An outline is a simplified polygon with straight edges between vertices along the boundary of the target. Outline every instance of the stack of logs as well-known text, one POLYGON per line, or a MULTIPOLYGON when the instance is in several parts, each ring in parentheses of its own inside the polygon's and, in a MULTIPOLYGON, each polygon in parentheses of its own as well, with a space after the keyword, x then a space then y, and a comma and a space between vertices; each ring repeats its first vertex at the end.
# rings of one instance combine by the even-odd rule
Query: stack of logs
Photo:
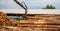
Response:
POLYGON ((11 25, 11 21, 10 20, 5 13, 1 12, 0 13, 0 26, 11 25))
POLYGON ((20 20, 19 24, 18 25, 19 28, 21 28, 21 31, 56 31, 60 31, 60 15, 56 14, 58 15, 52 14, 41 14, 41 15, 29 16, 26 17, 30 19, 28 20, 20 20), (22 29, 23 29, 24 30, 22 30, 22 29))
POLYGON ((18 20, 14 19, 10 19, 5 13, 1 12, 0 13, 0 31, 18 31, 19 28, 13 26, 18 26, 16 25, 18 20))
POLYGON ((8 18, 8 16, 5 13, 2 12, 0 12, 0 26, 5 26, 6 29, 3 30, 13 31, 14 28, 14 31, 20 30, 19 31, 60 31, 60 15, 58 14, 56 15, 55 14, 38 14, 33 16, 27 16, 28 19, 27 20, 20 20, 20 21, 17 21, 17 20, 15 21, 14 19, 10 19, 10 18, 8 18), (19 25, 15 27, 12 26, 16 23, 17 24, 19 25), (10 25, 11 27, 9 27, 10 25), (10 28, 12 28, 10 29, 10 28), (15 29, 15 28, 17 28, 15 29), (7 26, 8 26, 8 27, 7 26), (8 28, 9 28, 9 29, 8 28), (17 29, 17 30, 16 29, 17 29))
POLYGON ((15 20, 10 19, 5 13, 1 12, 0 13, 0 26, 13 26, 14 24, 13 20, 14 21, 15 20))

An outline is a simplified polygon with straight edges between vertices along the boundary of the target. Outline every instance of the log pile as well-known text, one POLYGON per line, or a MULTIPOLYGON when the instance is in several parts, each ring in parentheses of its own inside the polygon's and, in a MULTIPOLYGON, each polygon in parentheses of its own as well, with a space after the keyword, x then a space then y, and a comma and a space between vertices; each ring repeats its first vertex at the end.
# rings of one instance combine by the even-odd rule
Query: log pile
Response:
POLYGON ((52 14, 48 15, 49 14, 43 15, 45 14, 41 15, 29 16, 27 16, 28 20, 21 20, 19 21, 14 19, 10 19, 5 13, 1 12, 0 13, 0 26, 5 26, 5 28, 4 29, 0 29, 0 31, 60 31, 60 15, 53 15, 55 14, 51 15, 52 14), (11 26, 15 26, 17 24, 19 26, 13 27, 11 26), (12 27, 9 27, 10 26, 12 27))
POLYGON ((19 27, 20 27, 22 31, 27 30, 25 31, 29 30, 28 31, 32 30, 30 31, 60 31, 60 15, 54 15, 56 14, 51 15, 45 14, 47 15, 40 15, 32 16, 28 16, 26 17, 30 19, 28 20, 20 20, 18 26, 19 27), (24 30, 22 30, 22 29, 23 29, 24 30))
POLYGON ((1 26, 10 25, 11 23, 10 19, 9 19, 5 13, 1 12, 0 13, 0 24, 1 26))
POLYGON ((11 19, 4 13, 2 12, 0 12, 0 26, 13 26, 14 25, 14 21, 13 23, 14 19, 13 20, 11 19))
POLYGON ((16 23, 18 22, 15 22, 19 20, 14 19, 10 19, 5 13, 1 12, 0 13, 0 31, 18 31, 18 28, 15 29, 13 26, 17 26, 16 23), (12 28, 11 29, 11 27, 12 27, 12 28))

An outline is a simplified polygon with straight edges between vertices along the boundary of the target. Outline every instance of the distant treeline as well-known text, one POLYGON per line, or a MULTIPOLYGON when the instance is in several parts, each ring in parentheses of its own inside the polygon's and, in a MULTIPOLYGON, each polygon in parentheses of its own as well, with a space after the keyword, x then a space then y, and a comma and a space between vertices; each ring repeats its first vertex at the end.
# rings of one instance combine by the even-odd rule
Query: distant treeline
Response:
POLYGON ((51 5, 48 5, 45 7, 41 9, 56 9, 55 6, 51 5))

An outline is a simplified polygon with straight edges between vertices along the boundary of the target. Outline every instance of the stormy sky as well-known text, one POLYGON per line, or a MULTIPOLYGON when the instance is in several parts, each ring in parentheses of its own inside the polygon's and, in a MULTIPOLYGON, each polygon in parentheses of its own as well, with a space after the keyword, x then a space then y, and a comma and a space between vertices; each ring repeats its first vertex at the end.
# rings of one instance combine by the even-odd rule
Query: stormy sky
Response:
MULTIPOLYGON (((58 9, 60 9, 60 0, 17 0, 22 3, 23 2, 25 2, 28 8, 31 9, 41 9, 45 7, 45 6, 49 4, 49 5, 53 5, 54 6, 58 9)), ((21 7, 12 0, 0 0, 0 9, 23 9, 21 7)))

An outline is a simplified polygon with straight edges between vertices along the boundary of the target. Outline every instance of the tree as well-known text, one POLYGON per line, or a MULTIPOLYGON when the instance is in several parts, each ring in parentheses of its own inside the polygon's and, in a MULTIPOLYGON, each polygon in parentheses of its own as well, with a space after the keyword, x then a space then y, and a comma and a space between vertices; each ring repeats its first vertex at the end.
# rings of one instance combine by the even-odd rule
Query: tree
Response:
POLYGON ((23 19, 26 19, 27 13, 27 9, 28 9, 25 3, 26 2, 22 2, 25 4, 23 4, 20 2, 16 0, 14 0, 15 2, 25 10, 25 14, 23 19))
POLYGON ((44 8, 42 9, 57 9, 52 5, 48 5, 44 8))

